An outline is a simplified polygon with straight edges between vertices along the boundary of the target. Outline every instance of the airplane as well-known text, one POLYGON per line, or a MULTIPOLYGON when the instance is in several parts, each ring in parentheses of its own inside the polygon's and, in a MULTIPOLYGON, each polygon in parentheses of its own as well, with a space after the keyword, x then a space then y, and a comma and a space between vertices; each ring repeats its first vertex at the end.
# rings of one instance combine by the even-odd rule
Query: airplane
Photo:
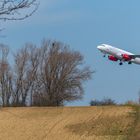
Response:
POLYGON ((123 62, 128 62, 128 64, 133 64, 131 63, 140 64, 140 55, 136 55, 132 53, 126 51, 112 46, 107 44, 102 44, 98 46, 97 45, 97 49, 101 51, 104 55, 103 54, 104 58, 107 54, 108 55, 108 59, 112 61, 120 61, 119 64, 119 65, 123 65, 123 62))

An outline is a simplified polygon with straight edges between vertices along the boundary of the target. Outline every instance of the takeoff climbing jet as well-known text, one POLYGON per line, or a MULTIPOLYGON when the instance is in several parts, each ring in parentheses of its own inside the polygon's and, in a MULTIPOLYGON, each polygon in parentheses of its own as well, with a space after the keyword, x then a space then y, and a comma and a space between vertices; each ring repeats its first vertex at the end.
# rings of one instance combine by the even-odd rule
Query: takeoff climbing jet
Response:
POLYGON ((107 54, 108 55, 108 59, 112 61, 119 61, 119 65, 122 65, 124 61, 125 62, 128 62, 128 64, 133 64, 131 63, 140 64, 140 55, 136 55, 132 53, 126 51, 112 46, 110 45, 104 44, 100 44, 102 45, 97 46, 97 49, 101 51, 104 55, 103 54, 104 58, 107 54))

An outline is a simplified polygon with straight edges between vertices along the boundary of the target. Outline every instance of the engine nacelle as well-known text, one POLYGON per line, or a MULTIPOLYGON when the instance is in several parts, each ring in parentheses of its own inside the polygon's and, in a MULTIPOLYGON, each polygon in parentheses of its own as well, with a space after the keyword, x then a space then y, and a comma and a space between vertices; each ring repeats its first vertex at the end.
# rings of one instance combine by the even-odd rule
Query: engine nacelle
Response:
POLYGON ((110 55, 108 57, 109 60, 114 61, 118 61, 118 58, 114 57, 116 56, 110 55))
POLYGON ((122 58, 126 61, 130 61, 132 58, 127 54, 122 54, 122 58))

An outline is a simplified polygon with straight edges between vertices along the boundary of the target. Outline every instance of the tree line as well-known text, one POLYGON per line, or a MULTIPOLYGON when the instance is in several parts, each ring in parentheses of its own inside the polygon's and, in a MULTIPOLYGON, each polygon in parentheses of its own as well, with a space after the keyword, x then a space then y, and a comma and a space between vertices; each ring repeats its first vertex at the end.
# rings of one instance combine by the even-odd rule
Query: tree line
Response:
MULTIPOLYGON (((59 106, 64 105, 65 102, 69 102, 75 100, 81 99, 84 92, 82 84, 85 81, 91 78, 92 72, 89 67, 84 66, 84 57, 79 53, 81 52, 71 50, 68 46, 60 42, 44 40, 39 48, 33 44, 26 44, 15 53, 13 55, 11 59, 9 59, 9 47, 3 44, 0 44, 0 102, 3 107, 10 106, 27 106, 27 105, 31 106, 35 105, 40 106, 59 106)), ((38 8, 39 4, 39 0, 0 0, 0 20, 22 20, 26 18, 31 16, 38 8)))
POLYGON ((69 48, 69 46, 64 44, 60 42, 48 40, 43 40, 40 47, 30 43, 27 43, 15 53, 14 53, 12 57, 13 61, 11 64, 11 59, 9 59, 9 47, 0 43, 0 97, 1 105, 5 107, 8 106, 61 106, 68 102, 80 99, 83 97, 84 90, 83 89, 83 82, 91 78, 92 72, 89 67, 84 65, 84 58, 82 54, 69 48))

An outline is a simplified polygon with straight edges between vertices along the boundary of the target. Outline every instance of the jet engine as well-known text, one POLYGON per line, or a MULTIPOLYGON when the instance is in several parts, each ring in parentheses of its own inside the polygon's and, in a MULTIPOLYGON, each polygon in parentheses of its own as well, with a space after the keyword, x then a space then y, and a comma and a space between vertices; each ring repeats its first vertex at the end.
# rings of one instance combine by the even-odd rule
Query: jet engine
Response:
POLYGON ((112 55, 109 55, 108 58, 109 60, 114 61, 118 61, 118 59, 112 55))
POLYGON ((130 61, 132 59, 131 56, 130 56, 127 54, 122 54, 122 58, 126 61, 130 61))

